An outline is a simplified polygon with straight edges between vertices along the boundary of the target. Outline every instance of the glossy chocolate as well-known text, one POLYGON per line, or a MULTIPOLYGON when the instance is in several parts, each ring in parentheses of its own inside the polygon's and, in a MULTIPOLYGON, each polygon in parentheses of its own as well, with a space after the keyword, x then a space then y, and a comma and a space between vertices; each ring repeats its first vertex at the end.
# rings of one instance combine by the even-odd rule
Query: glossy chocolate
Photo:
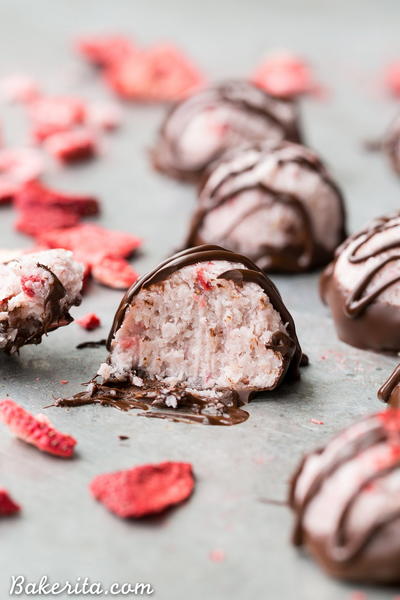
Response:
POLYGON ((400 307, 380 301, 381 294, 390 287, 400 282, 400 225, 399 220, 400 212, 375 220, 369 227, 349 237, 337 250, 334 261, 326 268, 321 277, 320 284, 320 290, 321 298, 331 309, 339 337, 345 342, 357 347, 382 351, 398 352, 400 348, 400 307), (335 276, 336 263, 340 255, 354 242, 354 246, 348 257, 349 265, 364 263, 371 258, 375 258, 371 266, 356 283, 352 290, 344 290, 338 282, 335 276), (395 239, 387 243, 383 243, 370 251, 363 251, 363 246, 377 235, 391 229, 397 230, 395 239), (373 289, 367 292, 368 287, 385 266, 392 263, 399 267, 398 273, 382 283, 378 283, 373 289), (387 251, 395 249, 399 251, 388 255, 387 251))
MULTIPOLYGON (((242 142, 260 141, 268 139, 268 127, 274 128, 276 136, 279 131, 279 139, 285 139, 297 142, 301 141, 301 136, 298 121, 297 107, 293 100, 279 99, 269 95, 264 91, 246 80, 231 80, 210 87, 177 104, 167 115, 160 129, 158 141, 151 154, 153 164, 156 169, 173 177, 184 180, 195 181, 201 176, 205 168, 225 151, 233 145, 224 137, 218 147, 211 150, 201 162, 191 167, 186 164, 187 153, 182 153, 179 147, 179 142, 187 126, 200 114, 204 114, 208 111, 224 107, 228 111, 239 111, 248 125, 241 124, 240 134, 237 134, 234 144, 236 147, 239 137, 242 142), (258 131, 254 124, 255 119, 262 120, 264 132, 258 131)), ((222 130, 231 128, 235 129, 238 124, 234 114, 228 114, 221 125, 222 130)), ((203 128, 202 135, 207 136, 207 130, 203 128)))
POLYGON ((240 216, 229 229, 221 232, 221 238, 215 242, 226 246, 228 237, 242 222, 256 212, 265 210, 271 202, 287 206, 300 217, 303 227, 303 238, 300 243, 296 240, 280 248, 274 247, 265 240, 257 254, 251 257, 264 271, 300 272, 326 265, 332 259, 335 248, 329 249, 318 241, 313 224, 314 217, 301 195, 294 193, 284 193, 264 183, 265 175, 260 166, 272 156, 276 155, 282 150, 296 150, 295 154, 285 159, 279 158, 278 165, 279 169, 289 164, 297 164, 304 170, 316 173, 327 186, 332 190, 338 206, 337 247, 346 237, 345 223, 346 219, 342 193, 317 156, 306 148, 283 141, 279 143, 251 144, 226 153, 222 158, 210 167, 199 188, 199 205, 193 217, 188 235, 184 245, 187 249, 205 242, 201 236, 201 230, 204 220, 210 213, 246 191, 257 190, 261 192, 262 201, 240 216))
POLYGON ((400 363, 390 375, 383 385, 379 389, 377 395, 380 400, 388 404, 392 407, 396 408, 400 408, 400 363))
MULTIPOLYGON (((400 521, 400 503, 394 511, 390 509, 384 510, 380 516, 356 535, 353 531, 350 519, 351 512, 361 494, 367 494, 383 479, 396 471, 400 471, 400 410, 394 409, 364 418, 366 425, 364 432, 346 442, 347 429, 333 439, 332 444, 342 438, 342 448, 336 450, 324 466, 319 468, 303 494, 302 501, 298 500, 297 485, 309 460, 325 452, 325 448, 306 455, 300 464, 292 479, 289 494, 289 504, 295 514, 295 525, 293 533, 293 543, 297 546, 305 545, 330 575, 342 578, 368 582, 384 581, 388 583, 400 582, 400 544, 395 548, 392 556, 376 560, 376 551, 370 554, 370 548, 378 536, 386 536, 390 540, 390 525, 400 521), (318 496, 327 480, 335 475, 337 471, 351 461, 357 460, 361 454, 376 446, 383 444, 387 446, 388 461, 372 463, 373 470, 364 475, 360 466, 360 475, 356 488, 340 506, 340 515, 337 522, 332 523, 335 530, 324 535, 315 533, 310 525, 305 527, 305 515, 308 510, 313 511, 312 503, 318 496)), ((322 530, 330 531, 328 526, 322 530)), ((341 502, 338 498, 332 501, 341 502)))

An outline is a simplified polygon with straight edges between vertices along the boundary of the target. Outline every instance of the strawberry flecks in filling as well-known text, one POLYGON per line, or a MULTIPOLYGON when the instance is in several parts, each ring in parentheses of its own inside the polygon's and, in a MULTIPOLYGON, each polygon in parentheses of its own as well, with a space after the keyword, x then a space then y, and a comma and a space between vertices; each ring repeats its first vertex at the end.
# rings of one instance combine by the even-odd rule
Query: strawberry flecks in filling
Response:
POLYGON ((212 289, 212 284, 206 278, 203 268, 199 268, 197 271, 197 282, 201 288, 205 291, 208 291, 212 289))
POLYGON ((21 279, 21 286, 23 291, 28 297, 33 298, 35 297, 39 288, 45 284, 45 280, 37 276, 23 276, 21 279))

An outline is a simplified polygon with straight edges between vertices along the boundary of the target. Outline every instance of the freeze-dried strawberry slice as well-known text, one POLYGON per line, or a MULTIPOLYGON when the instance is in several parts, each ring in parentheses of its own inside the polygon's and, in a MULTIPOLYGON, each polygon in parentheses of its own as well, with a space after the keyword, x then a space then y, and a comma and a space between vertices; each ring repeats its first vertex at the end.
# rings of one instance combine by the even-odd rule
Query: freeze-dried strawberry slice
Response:
POLYGON ((52 156, 61 161, 66 163, 73 162, 78 162, 90 159, 98 152, 98 145, 96 136, 91 130, 84 128, 73 130, 61 131, 52 135, 48 136, 44 144, 46 149, 52 156))
POLYGON ((11 149, 5 148, 0 151, 0 203, 10 202, 13 199, 23 183, 37 178, 44 171, 44 162, 42 156, 35 150, 27 148, 19 148, 11 149))
POLYGON ((158 464, 152 464, 135 467, 131 469, 97 476, 90 484, 90 491, 95 498, 100 501, 112 512, 121 517, 132 517, 139 518, 149 515, 159 513, 171 506, 182 502, 191 496, 194 488, 194 479, 191 464, 180 462, 166 462, 158 464))
POLYGON ((289 52, 274 52, 256 69, 251 78, 254 83, 269 93, 276 96, 283 97, 291 97, 314 91, 317 87, 314 81, 310 67, 300 58, 289 52))
POLYGON ((138 275, 136 272, 126 260, 122 258, 108 257, 104 257, 101 261, 92 267, 92 275, 95 280, 105 286, 117 289, 127 289, 138 280, 138 275))
POLYGON ((99 214, 99 201, 93 196, 68 193, 46 187, 38 179, 25 184, 19 191, 15 199, 15 206, 19 209, 28 208, 58 208, 67 210, 74 213, 79 216, 89 216, 99 214))
POLYGON ((16 504, 9 494, 5 489, 0 489, 0 517, 13 515, 17 513, 21 510, 20 505, 16 504))
POLYGON ((21 406, 9 398, 0 400, 0 420, 20 439, 29 444, 33 445, 40 450, 61 457, 68 458, 73 456, 76 440, 72 437, 56 430, 47 419, 44 419, 40 416, 34 416, 28 412, 21 406))
POLYGON ((46 207, 38 205, 34 207, 29 207, 21 209, 18 213, 18 217, 14 225, 16 230, 27 235, 35 237, 46 231, 50 231, 55 229, 72 227, 78 224, 80 218, 78 214, 72 211, 63 208, 50 206, 46 207))
POLYGON ((100 226, 92 224, 82 224, 72 228, 56 230, 45 233, 37 238, 38 244, 49 248, 62 248, 70 250, 74 253, 76 259, 91 266, 100 263, 103 258, 109 256, 119 258, 124 258, 130 256, 141 244, 141 240, 133 235, 117 231, 109 230, 100 226))
POLYGON ((76 46, 79 53, 90 62, 94 64, 102 67, 121 60, 132 54, 136 51, 136 46, 127 38, 121 35, 94 35, 83 37, 77 40, 76 46))
POLYGON ((90 313, 78 319, 75 319, 75 322, 80 326, 85 329, 89 331, 93 330, 99 327, 101 323, 99 317, 94 313, 90 313))
POLYGON ((88 104, 87 109, 87 122, 94 127, 107 131, 115 130, 121 124, 121 112, 118 106, 114 104, 102 102, 97 102, 88 104))
POLYGON ((105 73, 106 79, 109 84, 121 97, 135 100, 168 101, 178 100, 192 93, 204 83, 204 78, 197 68, 174 46, 160 44, 139 52, 123 60, 112 63, 105 73))
POLYGON ((31 76, 20 73, 15 73, 6 77, 5 77, 0 80, 0 96, 9 101, 16 102, 28 103, 38 98, 40 93, 39 87, 36 81, 31 76))
POLYGON ((36 141, 41 142, 51 135, 60 132, 67 131, 75 126, 83 123, 85 119, 86 111, 84 102, 77 98, 65 96, 43 96, 29 105, 29 115, 33 123, 33 136, 36 141))
POLYGON ((396 61, 386 66, 384 73, 384 83, 388 91, 396 98, 400 98, 400 61, 396 61))

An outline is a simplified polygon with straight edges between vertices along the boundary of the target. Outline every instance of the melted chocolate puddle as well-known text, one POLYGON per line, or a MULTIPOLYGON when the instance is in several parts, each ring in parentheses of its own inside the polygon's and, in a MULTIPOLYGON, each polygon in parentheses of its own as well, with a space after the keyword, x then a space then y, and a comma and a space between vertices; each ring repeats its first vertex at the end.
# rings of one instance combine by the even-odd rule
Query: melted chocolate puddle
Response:
POLYGON ((175 422, 196 423, 211 425, 229 426, 241 423, 247 420, 249 416, 248 412, 240 408, 244 403, 234 390, 219 390, 215 392, 216 396, 212 399, 195 392, 189 392, 179 385, 172 387, 166 387, 162 382, 146 379, 142 387, 126 384, 114 385, 91 382, 87 391, 80 392, 69 398, 58 398, 53 406, 66 407, 75 407, 93 404, 99 404, 103 406, 110 406, 125 411, 133 409, 139 409, 143 411, 138 416, 170 420, 175 422), (178 406, 176 408, 169 408, 167 403, 178 406))

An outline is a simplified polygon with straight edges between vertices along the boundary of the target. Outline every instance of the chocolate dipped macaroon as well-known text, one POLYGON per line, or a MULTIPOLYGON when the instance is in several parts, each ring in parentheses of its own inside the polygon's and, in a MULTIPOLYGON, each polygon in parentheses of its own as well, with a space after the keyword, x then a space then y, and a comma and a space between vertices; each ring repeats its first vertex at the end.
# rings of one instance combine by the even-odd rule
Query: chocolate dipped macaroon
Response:
POLYGON ((348 238, 337 250, 334 261, 329 265, 321 276, 320 285, 321 297, 331 310, 339 338, 343 341, 356 347, 378 351, 400 352, 400 212, 391 215, 380 217, 364 229, 348 238))
POLYGON ((210 167, 199 188, 199 202, 184 246, 189 247, 204 243, 215 243, 249 256, 261 268, 267 271, 300 272, 326 265, 332 258, 335 250, 345 237, 345 209, 341 191, 318 156, 306 147, 286 141, 273 143, 251 144, 226 152, 224 156, 210 167))
POLYGON ((305 456, 292 480, 289 501, 295 515, 294 544, 305 547, 326 572, 334 577, 366 583, 377 583, 394 584, 400 581, 400 409, 390 409, 384 412, 369 416, 347 428, 329 442, 325 447, 305 456))
POLYGON ((204 245, 174 255, 136 282, 125 295, 117 311, 107 344, 109 355, 86 392, 57 403, 63 406, 94 403, 112 405, 122 409, 143 408, 148 411, 143 415, 210 424, 231 425, 245 420, 249 415, 240 408, 254 392, 276 389, 284 380, 296 380, 299 376, 299 367, 304 361, 293 320, 275 286, 250 259, 215 246, 204 245), (149 411, 149 407, 171 409, 174 415, 149 411))
POLYGON ((301 140, 299 127, 297 106, 293 100, 278 99, 269 95, 261 89, 244 80, 233 80, 214 85, 199 92, 179 103, 168 113, 161 127, 156 145, 151 154, 153 164, 156 169, 172 177, 183 180, 197 181, 212 161, 220 157, 226 150, 244 142, 278 141, 285 139, 297 142, 301 140))
POLYGON ((39 344, 43 336, 59 327, 67 325, 73 320, 69 313, 69 309, 74 305, 79 305, 81 301, 81 292, 83 276, 83 266, 75 261, 71 252, 60 249, 56 249, 21 255, 0 264, 0 350, 10 354, 17 352, 21 347, 27 344, 39 344))

